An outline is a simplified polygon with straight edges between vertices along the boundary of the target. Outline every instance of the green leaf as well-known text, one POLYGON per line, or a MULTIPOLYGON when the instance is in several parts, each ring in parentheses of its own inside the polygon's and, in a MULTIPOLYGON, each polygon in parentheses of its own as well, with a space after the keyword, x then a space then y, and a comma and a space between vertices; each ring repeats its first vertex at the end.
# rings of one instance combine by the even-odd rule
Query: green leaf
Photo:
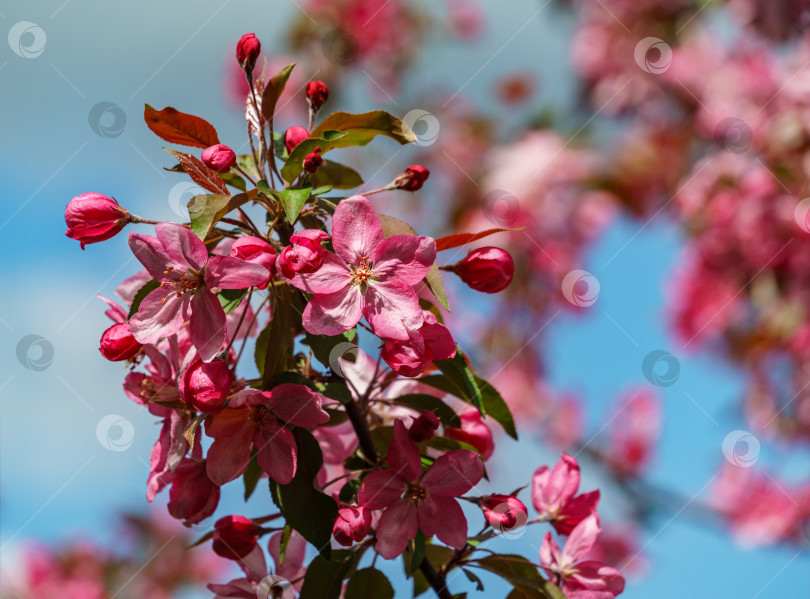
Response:
POLYGON ((303 342, 311 349, 316 359, 326 367, 330 367, 330 359, 331 353, 340 343, 351 344, 356 344, 356 339, 357 331, 355 327, 339 335, 333 336, 306 334, 303 342))
POLYGON ((341 489, 339 493, 339 500, 345 503, 350 503, 354 498, 359 488, 361 481, 357 479, 352 479, 344 484, 341 489))
POLYGON ((464 568, 461 568, 464 573, 470 582, 476 584, 476 590, 480 592, 484 590, 484 586, 482 582, 478 576, 469 570, 464 568))
POLYGON ((393 599, 394 595, 394 590, 386 576, 380 571, 370 567, 358 571, 349 579, 344 597, 346 599, 393 599))
POLYGON ((269 80, 266 84, 261 99, 261 108, 262 114, 268 123, 272 123, 277 103, 285 88, 290 75, 295 65, 295 63, 286 66, 269 80))
POLYGON ((251 456, 248 465, 243 476, 244 488, 244 500, 247 501, 252 495, 263 472, 258 464, 256 457, 256 450, 252 449, 251 456))
POLYGON ((242 302, 248 291, 247 289, 234 289, 232 290, 223 290, 218 293, 217 296, 222 307, 226 314, 230 313, 238 307, 242 302))
POLYGON ((290 154, 281 170, 281 177, 290 184, 303 172, 303 162, 306 156, 320 147, 320 153, 324 154, 336 146, 342 138, 346 137, 347 133, 339 131, 325 131, 318 135, 314 135, 298 144, 290 154))
POLYGON ((286 551, 290 541, 293 528, 289 524, 285 524, 282 532, 282 536, 280 540, 279 555, 279 567, 283 562, 286 555, 286 551))
POLYGON ((133 298, 127 318, 127 320, 137 313, 141 303, 146 296, 154 290, 160 287, 160 283, 153 279, 146 283, 138 290, 133 298))
POLYGON ((223 173, 218 175, 225 183, 242 191, 246 191, 246 183, 244 179, 240 176, 229 172, 230 173, 223 173))
POLYGON ((513 416, 507 404, 498 391, 488 382, 476 376, 475 379, 482 396, 482 401, 487 415, 495 419, 504 429, 507 434, 514 439, 518 439, 518 435, 513 416))
POLYGON ((332 562, 319 555, 314 558, 307 567, 306 573, 300 595, 300 599, 338 599, 341 593, 344 579, 354 564, 355 553, 343 550, 333 552, 332 562))
POLYGON ((477 566, 481 567, 502 577, 514 585, 516 589, 527 592, 532 599, 565 599, 564 595, 558 587, 543 577, 535 566, 525 558, 519 555, 505 554, 490 555, 474 562, 477 566))
POLYGON ((272 495, 287 523, 300 533, 303 537, 317 549, 322 557, 329 559, 331 551, 331 537, 338 510, 337 504, 333 498, 315 489, 314 482, 323 463, 323 456, 317 440, 306 430, 298 428, 294 431, 297 447, 297 468, 295 476, 289 484, 281 485, 271 479, 270 486, 272 495))
POLYGON ((417 529, 417 536, 409 544, 408 550, 406 552, 405 567, 406 575, 410 576, 416 571, 417 571, 426 554, 426 541, 425 536, 421 529, 417 529))
MULTIPOLYGON (((426 556, 429 562, 438 570, 445 566, 452 558, 455 554, 455 550, 443 546, 430 544, 426 544, 426 556)), ((431 588, 422 573, 418 570, 413 573, 414 587, 414 597, 421 595, 431 588)))
POLYGON ((367 113, 355 114, 339 112, 330 115, 312 131, 312 137, 318 137, 324 132, 330 130, 348 131, 348 135, 340 140, 339 144, 333 147, 365 146, 377 135, 383 135, 403 144, 415 142, 417 138, 411 129, 398 118, 384 111, 372 111, 367 113))
POLYGON ((441 371, 453 384, 456 389, 453 393, 461 397, 470 401, 479 411, 482 415, 486 415, 486 410, 483 404, 483 396, 476 380, 475 376, 467 363, 466 357, 459 346, 455 355, 453 358, 434 361, 434 363, 441 371))
POLYGON ((459 429, 461 425, 459 417, 454 410, 440 399, 434 396, 425 394, 407 394, 393 399, 393 403, 414 409, 419 411, 428 410, 434 412, 444 426, 448 426, 459 429))
POLYGON ((424 279, 428 287, 435 298, 442 307, 449 311, 450 309, 445 289, 443 284, 443 280, 439 268, 435 262, 431 267, 424 279))
POLYGON ((364 182, 360 174, 352 168, 343 164, 329 160, 325 160, 315 174, 310 177, 311 183, 315 186, 329 186, 336 189, 352 189, 363 184, 364 182))
POLYGON ((258 370, 262 376, 263 388, 270 389, 274 383, 275 379, 285 371, 293 353, 294 338, 292 320, 295 316, 292 307, 292 299, 289 287, 285 286, 279 289, 279 294, 273 312, 272 319, 260 333, 256 343, 255 359, 258 370))
POLYGON ((244 155, 237 155, 236 160, 236 166, 238 167, 248 175, 255 180, 261 179, 256 167, 256 165, 252 156, 248 154, 244 155))
POLYGON ((309 198, 311 193, 312 188, 309 186, 296 189, 287 189, 275 193, 282 204, 287 215, 287 220, 291 225, 295 222, 302 208, 309 198))
POLYGON ((256 189, 251 191, 233 196, 221 194, 207 194, 194 196, 188 203, 188 210, 191 221, 191 231, 204 241, 219 220, 235 209, 256 198, 256 189))
POLYGON ((323 185, 312 190, 311 196, 318 196, 327 193, 333 189, 334 188, 330 185, 323 185))

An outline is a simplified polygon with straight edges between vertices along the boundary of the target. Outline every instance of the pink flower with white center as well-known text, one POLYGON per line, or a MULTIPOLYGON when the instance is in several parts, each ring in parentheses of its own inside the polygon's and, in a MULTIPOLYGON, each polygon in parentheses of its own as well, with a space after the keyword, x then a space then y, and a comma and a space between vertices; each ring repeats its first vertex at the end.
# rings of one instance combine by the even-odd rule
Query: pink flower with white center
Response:
POLYGON ((569 534, 581 522, 596 512, 600 494, 598 490, 575 496, 580 484, 580 470, 575 458, 563 452, 562 456, 552 470, 543 465, 534 472, 532 483, 532 502, 540 516, 551 523, 559 534, 569 534))
POLYGON ((215 439, 208 452, 208 477, 218 485, 223 485, 241 476, 248 466, 252 447, 256 448, 258 464, 272 479, 281 484, 288 484, 296 474, 297 452, 295 439, 285 423, 295 426, 310 427, 329 421, 329 416, 321 407, 323 398, 305 386, 285 382, 266 392, 253 389, 242 390, 232 398, 228 408, 206 420, 205 433, 215 439))
POLYGON ((376 335, 387 339, 408 340, 412 331, 420 328, 425 321, 413 286, 422 281, 435 259, 436 247, 433 238, 408 235, 394 235, 386 239, 379 218, 368 200, 362 196, 355 196, 340 202, 334 214, 332 237, 335 253, 325 252, 323 264, 315 272, 292 279, 293 286, 314 293, 303 314, 303 327, 311 333, 318 335, 337 335, 355 326, 364 315, 376 335))
POLYGON ((263 284, 268 278, 268 269, 231 256, 209 256, 204 243, 188 229, 177 224, 163 223, 156 226, 156 237, 131 233, 129 239, 130 248, 154 279, 161 283, 160 287, 148 294, 140 304, 138 312, 129 321, 134 338, 144 344, 155 344, 160 338, 175 334, 185 322, 189 321, 191 340, 203 361, 210 362, 219 352, 226 340, 225 313, 213 291, 221 289, 241 289, 263 284))
POLYGON ((436 536, 450 547, 461 549, 466 545, 467 533, 466 517, 456 499, 471 489, 483 477, 483 463, 474 452, 467 450, 449 451, 438 458, 423 474, 419 449, 401 420, 397 420, 387 458, 390 469, 373 472, 365 478, 359 490, 359 505, 368 509, 385 509, 378 523, 376 533, 376 550, 384 559, 393 559, 401 554, 420 528, 427 537, 436 536))
POLYGON ((592 514, 575 527, 566 541, 562 550, 552 538, 551 533, 546 533, 539 552, 541 565, 556 578, 566 596, 570 599, 612 599, 623 592, 625 584, 624 578, 618 570, 600 562, 592 561, 577 562, 591 550, 600 531, 597 515, 592 514))

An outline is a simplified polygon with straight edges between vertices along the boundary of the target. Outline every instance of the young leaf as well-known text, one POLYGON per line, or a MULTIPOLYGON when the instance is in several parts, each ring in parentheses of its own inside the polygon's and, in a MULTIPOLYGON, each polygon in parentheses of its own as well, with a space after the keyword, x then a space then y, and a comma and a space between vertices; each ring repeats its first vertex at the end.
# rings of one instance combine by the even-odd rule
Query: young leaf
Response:
POLYGON ((315 174, 311 176, 310 180, 313 186, 329 186, 336 189, 352 189, 363 184, 364 182, 360 174, 352 168, 340 163, 329 160, 325 160, 315 174))
POLYGON ((434 361, 434 363, 441 371, 453 384, 456 388, 455 394, 461 393, 460 397, 467 399, 477 408, 482 415, 486 415, 486 409, 483 403, 483 396, 475 376, 467 363, 466 357, 459 346, 455 357, 449 359, 434 361))
POLYGON ((172 107, 167 107, 159 112, 146 103, 144 113, 144 118, 147 125, 154 133, 166 141, 182 145, 205 148, 219 143, 218 135, 214 127, 205 120, 199 117, 178 111, 172 107))
POLYGON ((481 392, 483 405, 487 415, 495 419, 504 429, 507 434, 516 440, 518 436, 516 429, 514 419, 508 406, 498 391, 488 382, 476 376, 475 380, 481 392))
POLYGON ((241 191, 246 191, 246 183, 244 179, 240 176, 229 172, 230 173, 223 173, 219 175, 223 182, 241 191))
POLYGON ((331 561, 319 555, 308 565, 300 595, 300 599, 338 599, 342 591, 344 579, 354 564, 356 553, 344 550, 333 552, 333 557, 331 561))
POLYGON ((346 599, 393 599, 394 595, 394 590, 386 576, 380 571, 370 567, 358 571, 349 579, 344 597, 346 599))
POLYGON ((440 251, 461 246, 500 232, 505 232, 522 230, 522 228, 496 228, 490 229, 476 233, 462 233, 454 234, 442 237, 436 239, 437 251, 440 251))
POLYGON ((271 479, 270 484, 272 495, 287 523, 300 533, 303 537, 317 549, 322 557, 329 560, 331 549, 331 537, 338 510, 337 504, 333 498, 315 489, 314 482, 323 463, 323 456, 317 440, 309 432, 299 428, 294 431, 297 447, 297 468, 295 476, 288 485, 280 485, 271 479))
POLYGON ((308 154, 320 147, 320 153, 324 154, 336 146, 336 145, 342 138, 346 137, 347 133, 339 131, 325 131, 319 136, 314 136, 299 143, 291 153, 282 167, 281 172, 282 178, 290 184, 303 172, 303 161, 308 154))
POLYGON ((251 191, 233 196, 219 194, 194 196, 188 203, 188 210, 191 221, 191 229, 203 242, 219 220, 235 209, 254 199, 256 195, 256 189, 251 191))
POLYGON ((268 123, 272 123, 277 103, 285 88, 290 75, 295 65, 294 63, 286 66, 269 80, 265 86, 261 100, 261 106, 262 114, 268 123))
POLYGON ((235 290, 221 290, 217 296, 226 314, 228 314, 237 308, 241 304, 243 299, 247 295, 247 290, 243 289, 235 290))
POLYGON ((448 301, 439 269, 436 263, 433 263, 424 280, 436 299, 442 307, 449 311, 450 309, 448 301))
POLYGON ((226 184, 217 173, 208 167, 201 161, 192 155, 168 149, 166 150, 176 157, 183 169, 191 178, 196 183, 205 189, 215 194, 229 194, 226 184))
POLYGON ((146 283, 138 290, 133 298, 127 318, 128 320, 137 313, 140 305, 143 300, 147 295, 160 286, 159 282, 153 279, 146 283))
POLYGON ((292 300, 288 287, 280 288, 272 319, 257 337, 255 356, 256 364, 263 381, 263 388, 269 389, 277 377, 286 370, 293 351, 293 337, 290 312, 292 300))
POLYGON ((330 115, 317 127, 312 132, 312 137, 318 137, 324 132, 330 130, 336 130, 348 132, 347 136, 341 139, 335 147, 363 146, 368 144, 376 135, 383 135, 403 144, 414 143, 417 139, 412 130, 399 119, 384 111, 372 111, 367 113, 355 114, 339 112, 330 115))
POLYGON ((299 189, 288 189, 277 192, 277 196, 284 208, 287 215, 287 219, 290 224, 294 223, 307 200, 309 199, 312 188, 309 186, 299 189))

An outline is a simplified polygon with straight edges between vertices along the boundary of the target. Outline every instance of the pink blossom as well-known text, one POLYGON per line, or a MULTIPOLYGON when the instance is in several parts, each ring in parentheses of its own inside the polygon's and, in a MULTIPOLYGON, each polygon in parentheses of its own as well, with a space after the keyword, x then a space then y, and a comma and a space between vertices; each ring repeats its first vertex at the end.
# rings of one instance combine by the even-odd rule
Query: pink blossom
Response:
POLYGON ((408 431, 411 439, 418 443, 426 441, 433 437, 441 422, 434 413, 428 410, 424 410, 412 423, 408 431))
POLYGON ((164 223, 156 226, 157 238, 131 233, 129 243, 133 252, 160 286, 143 299, 136 314, 130 320, 131 332, 140 343, 151 344, 178 331, 185 321, 189 321, 191 340, 203 361, 211 362, 226 341, 225 313, 213 291, 221 289, 241 289, 265 283, 269 272, 262 266, 227 256, 209 256, 204 243, 187 228, 174 224, 164 223))
POLYGON ((129 324, 121 322, 113 325, 106 330, 102 335, 100 342, 100 353, 107 359, 111 361, 120 361, 129 360, 138 354, 142 347, 131 334, 129 324))
POLYGON ((66 234, 70 239, 79 240, 82 250, 88 244, 100 242, 112 237, 122 230, 132 218, 129 212, 120 206, 116 200, 98 193, 84 193, 72 199, 68 204, 65 211, 65 220, 68 227, 66 234))
POLYGON ((528 517, 528 512, 526 506, 518 498, 511 495, 494 494, 481 498, 478 505, 482 508, 485 517, 490 526, 494 529, 501 532, 508 531, 526 524, 528 517))
POLYGON ((385 239, 379 218, 368 200, 362 196, 355 196, 340 202, 334 214, 332 239, 335 253, 326 252, 322 266, 314 272, 292 280, 293 285, 314 294, 303 312, 303 327, 312 334, 336 335, 354 327, 363 315, 377 336, 389 339, 408 340, 410 331, 422 326, 424 318, 413 287, 424 278, 435 259, 436 248, 434 239, 409 235, 395 235, 385 239))
POLYGON ((369 509, 385 509, 378 523, 376 549, 383 558, 392 559, 400 555, 419 528, 428 537, 435 535, 447 545, 459 549, 465 547, 467 535, 467 522, 461 507, 455 499, 470 490, 483 477, 483 465, 476 453, 466 450, 454 450, 443 454, 423 473, 418 445, 409 437, 407 430, 400 419, 394 423, 393 439, 388 452, 387 460, 391 469, 373 472, 365 478, 359 490, 359 505, 369 509))
POLYGON ((621 475, 638 475, 650 462, 660 432, 661 410, 657 396, 650 390, 643 388, 633 392, 629 399, 619 398, 623 416, 616 420, 611 430, 608 453, 610 465, 621 475))
POLYGON ((168 505, 169 514, 178 520, 182 520, 186 526, 200 522, 213 514, 219 501, 220 493, 219 486, 210 480, 206 473, 206 466, 204 461, 199 462, 185 457, 177 467, 173 473, 168 505))
POLYGON ((233 150, 228 146, 221 144, 216 144, 205 149, 201 155, 201 161, 208 167, 220 174, 229 172, 231 168, 236 164, 236 156, 233 150))
POLYGON ((564 545, 562 552, 550 533, 546 533, 540 549, 540 564, 562 583, 562 589, 568 599, 610 599, 623 592, 625 583, 624 578, 618 570, 600 562, 579 560, 586 556, 593 546, 600 531, 597 514, 591 514, 574 528, 564 545))
POLYGON ((264 283, 257 285, 259 289, 264 289, 272 278, 276 273, 276 262, 277 256, 273 247, 265 241, 255 236, 244 236, 235 240, 231 246, 230 253, 231 256, 251 263, 260 265, 267 269, 270 275, 264 283))
POLYGON ((344 506, 338 512, 338 516, 334 526, 333 533, 335 539, 341 546, 350 547, 353 543, 362 541, 368 534, 372 523, 372 515, 370 510, 361 506, 344 506))
POLYGON ((581 522, 595 512, 600 495, 599 490, 575 496, 580 484, 580 470, 575 458, 563 452, 562 456, 552 470, 543 465, 534 472, 532 483, 532 502, 540 517, 550 521, 559 534, 569 534, 581 522))
POLYGON ((290 153, 303 141, 309 138, 309 133, 306 128, 299 126, 291 126, 285 132, 284 141, 288 152, 290 153))
POLYGON ((393 370, 404 376, 415 377, 419 375, 435 360, 441 360, 451 358, 456 355, 456 344, 448 328, 439 323, 435 315, 428 311, 423 311, 423 325, 417 330, 411 331, 408 341, 385 339, 381 354, 383 359, 393 370))
POLYGON ((291 244, 283 249, 279 257, 278 264, 279 269, 284 277, 291 279, 297 274, 307 274, 313 272, 319 268, 324 261, 325 251, 322 244, 329 239, 329 235, 325 232, 318 229, 306 229, 291 236, 290 240, 291 244))
POLYGON ((471 251, 466 257, 453 266, 453 270, 461 280, 474 290, 489 293, 495 293, 503 290, 511 283, 514 271, 514 263, 510 254, 501 248, 493 247, 482 247, 471 251))
POLYGON ((182 376, 180 390, 185 402, 196 410, 210 414, 214 414, 219 412, 227 398, 235 379, 234 375, 226 361, 216 360, 206 363, 196 358, 186 369, 182 376))
POLYGON ((253 389, 242 390, 233 397, 227 409, 207 419, 205 429, 207 435, 216 438, 208 452, 208 476, 217 484, 222 485, 241 476, 249 463, 252 447, 256 448, 258 464, 272 479, 281 484, 289 484, 296 472, 296 444, 292 433, 284 424, 305 427, 316 426, 329 420, 329 415, 321 409, 322 397, 305 386, 285 382, 266 392, 253 389))
POLYGON ((445 436, 449 438, 464 442, 474 447, 485 461, 491 457, 494 451, 494 443, 492 433, 488 426, 484 422, 479 411, 474 408, 468 408, 459 415, 461 422, 461 429, 449 428, 448 426, 445 430, 445 436))
POLYGON ((216 554, 229 559, 239 560, 251 553, 256 546, 260 528, 250 519, 237 515, 230 515, 221 518, 215 523, 212 548, 216 554))

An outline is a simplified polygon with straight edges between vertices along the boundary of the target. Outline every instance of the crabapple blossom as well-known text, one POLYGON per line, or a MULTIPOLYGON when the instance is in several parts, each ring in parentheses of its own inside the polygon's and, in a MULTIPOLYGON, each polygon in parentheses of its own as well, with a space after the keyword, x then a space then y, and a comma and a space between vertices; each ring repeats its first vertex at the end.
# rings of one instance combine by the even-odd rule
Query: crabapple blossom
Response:
POLYGON ((236 156, 233 150, 227 146, 222 144, 216 144, 205 149, 201 155, 201 161, 208 167, 220 174, 229 172, 231 168, 236 164, 236 156))
POLYGON ((353 543, 362 541, 368 534, 372 523, 372 515, 370 510, 361 506, 344 506, 338 512, 338 516, 334 526, 333 535, 336 541, 341 545, 347 547, 353 545, 353 543))
POLYGON ((542 518, 550 522, 559 534, 569 534, 581 522, 594 513, 601 494, 598 490, 576 496, 580 481, 580 468, 575 458, 563 452, 561 457, 552 469, 542 466, 536 470, 533 476, 531 489, 533 505, 542 518))
POLYGON ((239 515, 231 515, 218 519, 214 526, 213 550, 216 554, 229 559, 239 560, 251 553, 256 546, 259 533, 259 529, 252 520, 239 515))
POLYGON ((306 155, 303 161, 303 169, 310 174, 315 174, 323 163, 323 159, 321 155, 321 147, 316 147, 313 151, 306 155))
POLYGON ((410 331, 409 340, 385 339, 381 354, 384 361, 395 371, 404 376, 413 377, 420 375, 435 360, 449 359, 456 355, 456 344, 449 330, 443 324, 439 323, 435 315, 428 311, 423 311, 423 324, 418 330, 410 331))
POLYGON ((253 33, 248 33, 243 35, 237 44, 236 51, 236 56, 239 63, 247 73, 252 73, 261 50, 261 46, 260 42, 253 33))
POLYGON ((489 525, 494 529, 501 531, 508 531, 527 521, 528 510, 524 504, 516 497, 509 495, 493 494, 480 499, 479 504, 489 525))
POLYGON ((111 361, 122 361, 131 359, 138 354, 141 349, 142 345, 135 340, 130 330, 129 323, 115 323, 103 333, 100 342, 100 353, 107 359, 111 361))
POLYGON ((234 381, 234 376, 228 364, 221 360, 215 360, 206 363, 197 358, 186 368, 181 379, 180 391, 184 401, 195 409, 205 413, 212 414, 219 413, 228 396, 234 381))
POLYGON ((461 428, 445 428, 445 435, 449 438, 464 442, 474 447, 485 462, 491 457, 494 451, 494 442, 492 432, 484 422, 478 410, 473 408, 469 408, 460 413, 459 417, 461 421, 461 428))
POLYGON ((245 261, 263 266, 270 274, 265 282, 256 286, 260 289, 264 289, 272 278, 276 273, 276 267, 277 255, 275 250, 269 243, 255 236, 243 236, 233 242, 230 252, 231 256, 245 261))
POLYGON ((312 111, 317 112, 329 98, 329 89, 323 81, 315 80, 307 83, 305 90, 306 96, 312 111))
POLYGON ((424 410, 412 423, 408 431, 411 439, 418 443, 423 442, 433 437, 440 424, 439 420, 434 413, 428 410, 424 410))
POLYGON ((291 244, 283 249, 278 260, 278 268, 284 277, 291 279, 297 274, 308 274, 319 268, 323 262, 325 253, 323 243, 329 239, 329 235, 325 232, 317 229, 305 229, 291 236, 291 244))
POLYGON ((80 241, 80 245, 83 250, 87 244, 96 243, 112 238, 126 226, 133 218, 129 212, 120 206, 116 200, 98 193, 84 193, 70 200, 65 211, 65 220, 68 228, 65 234, 69 238, 80 241))
POLYGON ((413 192, 421 189, 424 183, 428 179, 430 173, 428 169, 420 165, 411 165, 404 172, 397 176, 393 183, 393 187, 413 192))
POLYGON ((284 142, 288 152, 290 153, 294 150, 296 146, 309 137, 309 133, 306 128, 299 126, 289 127, 285 132, 284 137, 284 142))
POLYGON ((494 247, 483 247, 472 251, 463 259, 453 266, 453 272, 458 275, 461 280, 473 289, 487 293, 495 293, 503 290, 511 283, 514 271, 514 265, 511 255, 504 250, 494 247))

